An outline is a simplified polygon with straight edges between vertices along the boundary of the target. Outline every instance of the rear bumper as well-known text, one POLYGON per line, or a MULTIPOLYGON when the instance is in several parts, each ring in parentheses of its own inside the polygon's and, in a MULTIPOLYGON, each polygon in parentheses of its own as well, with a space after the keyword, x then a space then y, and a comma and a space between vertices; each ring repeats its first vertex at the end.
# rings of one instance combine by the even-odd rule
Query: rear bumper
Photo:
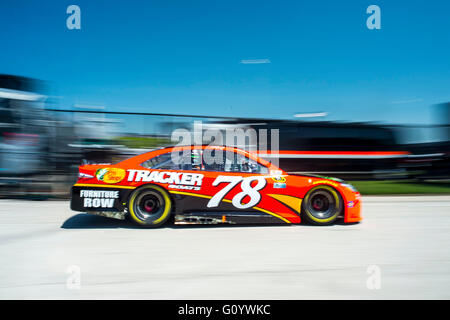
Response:
POLYGON ((100 186, 98 187, 73 186, 71 190, 71 201, 70 206, 71 210, 85 212, 97 212, 102 211, 119 212, 123 212, 126 207, 129 195, 132 190, 117 188, 105 188, 100 186))

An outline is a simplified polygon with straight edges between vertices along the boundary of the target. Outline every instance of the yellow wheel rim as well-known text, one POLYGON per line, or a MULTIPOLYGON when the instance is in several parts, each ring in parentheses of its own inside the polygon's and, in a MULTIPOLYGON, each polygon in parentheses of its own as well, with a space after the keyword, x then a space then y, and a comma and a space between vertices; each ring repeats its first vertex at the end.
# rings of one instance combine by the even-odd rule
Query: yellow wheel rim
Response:
POLYGON ((307 216, 312 220, 319 223, 326 223, 331 221, 336 218, 337 214, 338 216, 340 212, 340 199, 338 194, 336 190, 333 188, 329 186, 324 185, 320 185, 311 189, 306 196, 303 201, 303 203, 307 204, 311 195, 315 190, 322 189, 329 191, 335 200, 335 213, 330 217, 324 219, 320 219, 316 217, 309 211, 308 210, 307 206, 305 204, 305 209, 304 211, 307 216))
POLYGON ((130 215, 133 220, 142 225, 156 225, 161 222, 165 220, 171 211, 171 200, 167 192, 162 188, 158 186, 155 185, 151 186, 145 187, 134 192, 131 197, 128 206, 130 215), (161 195, 164 200, 165 206, 164 210, 160 217, 150 223, 146 222, 139 218, 134 210, 135 201, 138 195, 145 189, 150 189, 158 191, 161 195))

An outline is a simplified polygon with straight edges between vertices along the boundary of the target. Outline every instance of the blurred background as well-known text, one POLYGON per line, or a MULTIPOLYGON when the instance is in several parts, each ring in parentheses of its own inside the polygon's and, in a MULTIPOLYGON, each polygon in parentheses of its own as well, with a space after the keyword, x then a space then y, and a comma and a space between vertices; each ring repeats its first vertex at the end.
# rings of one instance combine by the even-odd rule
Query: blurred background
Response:
MULTIPOLYGON (((288 172, 320 174, 350 180, 358 186, 364 194, 415 193, 450 193, 450 103, 444 103, 430 107, 442 123, 430 125, 382 124, 366 122, 353 122, 314 120, 280 120, 265 118, 249 118, 126 112, 108 111, 98 107, 76 106, 72 109, 58 109, 45 93, 46 86, 42 81, 10 75, 0 75, 0 110, 1 120, 0 155, 1 193, 2 197, 22 197, 36 199, 68 197, 71 184, 75 182, 79 165, 86 162, 101 163, 112 163, 159 147, 177 144, 170 140, 173 130, 182 128, 194 132, 194 122, 201 121, 203 130, 212 129, 221 130, 225 138, 225 129, 266 129, 269 134, 267 145, 271 146, 270 131, 279 130, 279 140, 275 150, 261 155, 269 161, 278 156, 279 166, 288 172), (422 143, 424 135, 434 137, 433 141, 422 143)), ((296 114, 298 118, 307 117, 319 118, 323 115, 305 114, 296 114)))
POLYGON ((172 131, 179 128, 192 130, 194 121, 201 121, 205 128, 279 129, 279 166, 286 171, 314 173, 349 180, 364 194, 401 194, 450 193, 450 75, 448 2, 440 1, 433 8, 424 1, 378 1, 382 19, 380 30, 369 30, 366 25, 368 3, 362 1, 334 2, 330 1, 300 2, 247 1, 243 4, 236 1, 212 4, 206 1, 132 2, 80 1, 81 29, 69 30, 66 26, 68 1, 30 1, 26 3, 0 3, 2 48, 0 56, 0 197, 38 199, 67 198, 77 173, 77 168, 83 161, 109 163, 159 147, 174 144, 170 139, 172 131))

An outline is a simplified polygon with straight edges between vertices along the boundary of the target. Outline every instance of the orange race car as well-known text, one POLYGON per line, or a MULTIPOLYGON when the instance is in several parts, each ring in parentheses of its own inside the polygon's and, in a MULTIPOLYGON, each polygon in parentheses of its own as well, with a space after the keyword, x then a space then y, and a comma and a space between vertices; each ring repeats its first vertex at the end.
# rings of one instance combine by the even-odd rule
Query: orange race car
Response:
POLYGON ((352 186, 338 179, 307 175, 297 175, 289 174, 254 154, 237 148, 220 146, 188 146, 160 148, 115 164, 99 164, 83 165, 79 167, 78 181, 72 188, 71 209, 121 219, 128 217, 134 222, 146 227, 159 227, 172 218, 178 224, 259 223, 299 224, 303 218, 313 224, 322 225, 331 224, 341 217, 345 223, 357 222, 361 220, 361 197, 359 192, 352 186))

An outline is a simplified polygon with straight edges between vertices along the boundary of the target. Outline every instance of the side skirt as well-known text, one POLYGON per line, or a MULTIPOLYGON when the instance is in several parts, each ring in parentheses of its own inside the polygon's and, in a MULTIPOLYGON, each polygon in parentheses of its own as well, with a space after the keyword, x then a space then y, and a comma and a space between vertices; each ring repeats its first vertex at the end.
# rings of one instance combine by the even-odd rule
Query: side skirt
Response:
POLYGON ((126 214, 126 212, 110 211, 88 211, 85 213, 96 215, 105 217, 110 218, 121 220, 125 220, 126 214))
POLYGON ((190 213, 175 214, 175 224, 179 225, 194 224, 287 224, 286 222, 271 215, 265 213, 245 212, 188 212, 190 213))

